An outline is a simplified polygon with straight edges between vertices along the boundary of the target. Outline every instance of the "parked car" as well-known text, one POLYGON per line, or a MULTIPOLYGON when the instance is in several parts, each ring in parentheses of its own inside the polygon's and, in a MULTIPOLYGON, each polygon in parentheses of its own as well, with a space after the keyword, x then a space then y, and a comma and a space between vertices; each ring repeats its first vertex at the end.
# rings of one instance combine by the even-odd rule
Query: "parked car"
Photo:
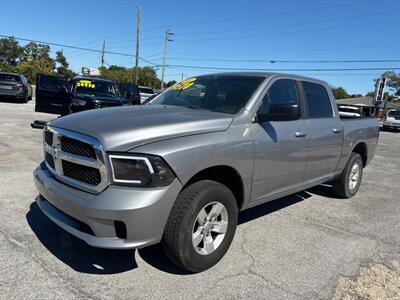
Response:
POLYGON ((129 101, 121 96, 116 84, 112 81, 98 78, 86 77, 77 76, 69 80, 67 78, 40 74, 37 76, 36 97, 36 102, 35 111, 49 113, 64 115, 75 112, 93 109, 118 106, 131 104, 129 101))
POLYGON ((135 84, 118 84, 118 87, 120 92, 122 96, 134 105, 138 105, 141 104, 141 99, 138 86, 135 84))
POLYGON ((153 89, 148 87, 140 86, 139 85, 139 90, 141 103, 142 103, 149 97, 153 96, 155 93, 153 89))
POLYGON ((32 99, 32 88, 25 76, 22 74, 12 73, 0 72, 0 98, 7 99, 13 99, 27 103, 28 101, 32 99))
POLYGON ((383 123, 383 129, 387 129, 391 128, 396 129, 400 129, 400 110, 391 110, 387 112, 386 119, 383 123))
POLYGON ((85 112, 52 120, 44 130, 44 161, 34 172, 34 180, 39 193, 37 204, 47 216, 62 228, 93 246, 112 249, 140 248, 161 242, 167 256, 178 266, 190 272, 200 272, 216 264, 227 252, 235 233, 239 211, 330 181, 335 193, 344 199, 356 195, 360 185, 363 171, 374 156, 380 128, 374 118, 356 118, 341 120, 329 85, 322 81, 301 76, 252 72, 246 73, 223 73, 189 78, 165 91, 145 105, 85 112))
POLYGON ((356 117, 361 117, 362 115, 362 111, 359 107, 351 106, 341 105, 339 106, 338 107, 339 111, 339 115, 342 117, 351 117, 349 118, 356 117))

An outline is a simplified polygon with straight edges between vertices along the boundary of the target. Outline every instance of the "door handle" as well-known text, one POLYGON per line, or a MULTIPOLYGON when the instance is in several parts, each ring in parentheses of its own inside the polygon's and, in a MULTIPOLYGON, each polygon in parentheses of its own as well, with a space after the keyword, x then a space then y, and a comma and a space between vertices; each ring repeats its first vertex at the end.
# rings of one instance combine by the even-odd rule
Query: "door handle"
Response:
POLYGON ((333 128, 332 131, 333 133, 337 134, 341 132, 342 131, 338 128, 333 128))
POLYGON ((303 131, 296 131, 295 133, 295 137, 305 137, 307 134, 303 131))

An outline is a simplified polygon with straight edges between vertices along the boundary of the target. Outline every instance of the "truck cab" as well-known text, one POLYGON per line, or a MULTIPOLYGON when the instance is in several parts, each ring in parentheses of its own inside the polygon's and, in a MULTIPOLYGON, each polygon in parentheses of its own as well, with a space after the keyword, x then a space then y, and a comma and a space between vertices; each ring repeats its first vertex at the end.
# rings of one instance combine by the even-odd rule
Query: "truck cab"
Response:
POLYGON ((69 80, 67 78, 42 74, 38 74, 37 78, 36 97, 36 102, 35 111, 62 115, 92 109, 126 105, 132 104, 133 99, 137 102, 131 93, 125 93, 127 98, 122 97, 117 86, 113 81, 97 78, 77 76, 69 80))

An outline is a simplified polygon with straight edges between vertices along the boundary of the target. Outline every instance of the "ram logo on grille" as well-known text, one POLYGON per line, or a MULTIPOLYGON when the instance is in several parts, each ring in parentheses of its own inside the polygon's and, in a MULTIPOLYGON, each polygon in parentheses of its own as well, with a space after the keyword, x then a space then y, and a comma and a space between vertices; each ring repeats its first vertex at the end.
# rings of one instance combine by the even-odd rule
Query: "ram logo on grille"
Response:
POLYGON ((100 144, 93 138, 65 130, 60 129, 47 126, 44 130, 44 156, 46 164, 51 173, 59 180, 67 184, 89 192, 97 193, 103 190, 108 185, 106 170, 104 163, 104 153, 100 144))

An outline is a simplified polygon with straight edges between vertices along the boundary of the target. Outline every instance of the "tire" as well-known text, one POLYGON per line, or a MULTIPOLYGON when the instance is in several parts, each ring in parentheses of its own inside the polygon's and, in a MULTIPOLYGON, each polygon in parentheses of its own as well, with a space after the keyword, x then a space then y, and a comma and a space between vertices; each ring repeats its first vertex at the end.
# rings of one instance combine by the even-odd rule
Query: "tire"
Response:
POLYGON ((357 192, 361 183, 363 170, 363 161, 361 157, 358 153, 353 152, 350 156, 345 168, 340 176, 333 181, 333 192, 337 195, 342 198, 350 198, 354 196, 357 192))
POLYGON ((185 188, 178 196, 171 210, 163 236, 162 243, 165 254, 172 262, 182 269, 192 273, 201 272, 217 264, 227 251, 234 237, 237 225, 238 211, 236 200, 231 190, 224 185, 214 181, 208 180, 203 180, 194 183, 185 188), (216 215, 210 212, 211 208, 214 211, 222 211, 216 220, 200 224, 198 220, 204 220, 203 216, 216 215), (223 223, 228 225, 222 227, 223 223), (211 246, 209 241, 213 241, 211 246), (195 235, 198 239, 194 239, 195 235))

